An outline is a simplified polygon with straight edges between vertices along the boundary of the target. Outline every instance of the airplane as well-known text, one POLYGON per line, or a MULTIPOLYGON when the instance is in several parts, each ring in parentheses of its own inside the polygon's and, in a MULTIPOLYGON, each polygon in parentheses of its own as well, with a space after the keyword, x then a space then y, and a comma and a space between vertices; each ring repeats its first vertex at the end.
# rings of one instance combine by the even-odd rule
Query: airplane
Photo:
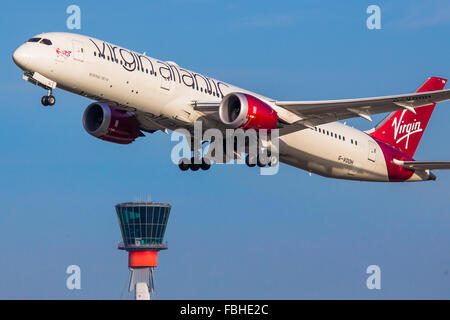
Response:
MULTIPOLYGON (((437 179, 431 170, 450 169, 450 162, 415 161, 413 157, 432 113, 437 103, 450 100, 450 89, 444 89, 447 80, 439 77, 429 77, 415 92, 397 95, 339 100, 309 101, 281 101, 254 93, 178 66, 175 62, 161 60, 91 37, 72 33, 52 32, 35 35, 18 47, 12 55, 14 63, 24 71, 22 78, 48 91, 40 101, 45 106, 54 105, 56 100, 52 93, 57 88, 94 100, 86 109, 83 116, 83 126, 91 136, 114 143, 129 144, 146 133, 184 128, 191 131, 196 121, 201 121, 204 128, 259 130, 279 130, 278 161, 325 177, 358 181, 395 182, 427 181, 437 179), (371 121, 371 115, 389 113, 375 128, 363 132, 339 121, 359 117, 371 121)), ((197 160, 196 150, 191 150, 194 155, 190 161, 179 161, 180 170, 208 170, 212 164, 204 158, 197 160)), ((256 161, 259 168, 273 164, 257 157, 256 161)), ((255 166, 246 156, 247 166, 255 166)))

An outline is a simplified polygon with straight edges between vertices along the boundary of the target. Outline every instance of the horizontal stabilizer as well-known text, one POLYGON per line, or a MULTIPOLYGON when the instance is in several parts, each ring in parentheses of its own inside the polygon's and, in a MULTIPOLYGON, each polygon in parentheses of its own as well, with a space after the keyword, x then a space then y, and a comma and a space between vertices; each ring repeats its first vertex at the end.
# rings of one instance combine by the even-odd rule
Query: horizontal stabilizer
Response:
POLYGON ((395 159, 394 158, 394 163, 402 167, 413 170, 441 170, 450 169, 450 162, 430 161, 403 161, 395 159))

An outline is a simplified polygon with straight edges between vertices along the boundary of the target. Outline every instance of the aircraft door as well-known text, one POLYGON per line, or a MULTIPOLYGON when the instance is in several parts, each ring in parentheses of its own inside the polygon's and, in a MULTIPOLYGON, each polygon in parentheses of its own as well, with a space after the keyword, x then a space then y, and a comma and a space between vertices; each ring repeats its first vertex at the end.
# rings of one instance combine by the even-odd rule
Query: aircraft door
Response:
POLYGON ((170 94, 176 87, 176 80, 174 72, 172 68, 173 67, 166 63, 166 67, 162 67, 159 69, 161 82, 160 83, 161 92, 165 94, 170 94))
POLYGON ((163 76, 161 76, 161 89, 163 89, 163 92, 170 92, 172 88, 173 84, 173 82, 170 78, 166 78, 163 76))
POLYGON ((74 60, 76 60, 82 62, 84 61, 84 46, 83 42, 77 40, 73 40, 73 56, 74 60))
POLYGON ((375 162, 376 160, 376 152, 377 148, 376 144, 373 141, 369 140, 368 143, 369 152, 368 153, 368 160, 375 162))

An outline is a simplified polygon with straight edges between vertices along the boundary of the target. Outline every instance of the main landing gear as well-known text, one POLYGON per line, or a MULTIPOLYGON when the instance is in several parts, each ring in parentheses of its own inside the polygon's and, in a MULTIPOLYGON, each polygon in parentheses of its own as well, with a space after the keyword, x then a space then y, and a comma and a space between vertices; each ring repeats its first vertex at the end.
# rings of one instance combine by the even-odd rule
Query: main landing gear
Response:
MULTIPOLYGON (((210 160, 203 158, 196 161, 194 157, 190 158, 192 159, 183 158, 180 160, 178 166, 180 170, 185 171, 189 170, 196 171, 200 169, 205 171, 210 169, 211 165, 210 160)), ((268 166, 271 167, 275 167, 278 163, 278 157, 274 156, 266 157, 259 157, 253 158, 247 155, 245 159, 245 162, 248 167, 253 167, 257 166, 261 168, 268 166)))
POLYGON ((52 91, 50 88, 47 95, 42 97, 41 100, 42 105, 45 106, 53 106, 55 104, 56 100, 54 96, 52 95, 52 91))
POLYGON ((192 155, 191 159, 185 158, 180 159, 178 166, 180 170, 185 171, 189 170, 196 171, 200 169, 205 171, 210 169, 211 163, 209 159, 203 157, 201 152, 202 148, 202 144, 207 141, 200 142, 202 141, 196 141, 192 139, 189 144, 191 149, 192 155))
POLYGON ((199 159, 195 159, 193 156, 191 159, 184 158, 180 160, 178 165, 180 169, 180 170, 185 171, 189 170, 189 169, 193 171, 197 171, 200 169, 205 170, 209 170, 211 166, 211 164, 209 160, 204 158, 199 159))
POLYGON ((248 167, 253 167, 257 166, 261 168, 268 166, 273 167, 277 165, 279 160, 277 159, 279 158, 273 155, 271 156, 264 156, 262 157, 258 155, 259 156, 253 156, 247 155, 245 159, 245 162, 248 167))
MULTIPOLYGON (((200 143, 195 144, 193 140, 190 143, 191 151, 193 156, 189 159, 190 158, 183 158, 179 160, 178 165, 179 169, 183 171, 192 170, 192 171, 205 170, 209 170, 211 166, 211 162, 209 152, 205 159, 202 155, 201 150, 200 143)), ((268 166, 272 167, 276 167, 279 163, 279 159, 277 155, 265 149, 257 154, 248 154, 245 159, 245 162, 248 167, 253 167, 257 166, 263 168, 268 166)), ((228 163, 225 158, 223 163, 228 163)))

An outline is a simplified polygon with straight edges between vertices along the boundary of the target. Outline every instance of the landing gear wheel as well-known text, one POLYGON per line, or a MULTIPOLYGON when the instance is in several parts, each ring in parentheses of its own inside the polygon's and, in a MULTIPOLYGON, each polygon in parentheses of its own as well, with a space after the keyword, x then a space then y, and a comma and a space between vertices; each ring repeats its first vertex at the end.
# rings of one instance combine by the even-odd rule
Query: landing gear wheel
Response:
POLYGON ((187 171, 190 167, 189 159, 184 158, 180 160, 178 165, 180 169, 180 170, 185 171, 187 171))
POLYGON ((256 166, 256 162, 254 158, 252 158, 254 157, 250 158, 250 155, 247 155, 245 159, 245 162, 248 167, 254 167, 256 166))
POLYGON ((211 166, 211 164, 209 160, 204 158, 202 158, 202 164, 200 166, 201 169, 204 170, 209 170, 211 166))
POLYGON ((278 165, 279 161, 278 157, 273 155, 274 156, 271 156, 268 164, 270 167, 274 167, 278 165))
POLYGON ((41 101, 42 105, 47 106, 51 106, 55 104, 56 100, 54 96, 52 95, 48 95, 50 96, 43 96, 41 99, 41 101))
POLYGON ((41 98, 41 102, 43 106, 48 106, 49 104, 48 100, 48 96, 44 96, 41 98))
POLYGON ((52 95, 48 96, 47 99, 48 105, 52 106, 53 105, 55 104, 56 100, 54 96, 52 95))
POLYGON ((200 168, 201 164, 195 163, 195 161, 194 157, 191 158, 191 162, 190 169, 193 171, 198 171, 200 168))
POLYGON ((261 168, 266 166, 267 165, 269 161, 268 161, 267 157, 262 157, 258 156, 257 159, 257 163, 258 167, 262 167, 261 168))

